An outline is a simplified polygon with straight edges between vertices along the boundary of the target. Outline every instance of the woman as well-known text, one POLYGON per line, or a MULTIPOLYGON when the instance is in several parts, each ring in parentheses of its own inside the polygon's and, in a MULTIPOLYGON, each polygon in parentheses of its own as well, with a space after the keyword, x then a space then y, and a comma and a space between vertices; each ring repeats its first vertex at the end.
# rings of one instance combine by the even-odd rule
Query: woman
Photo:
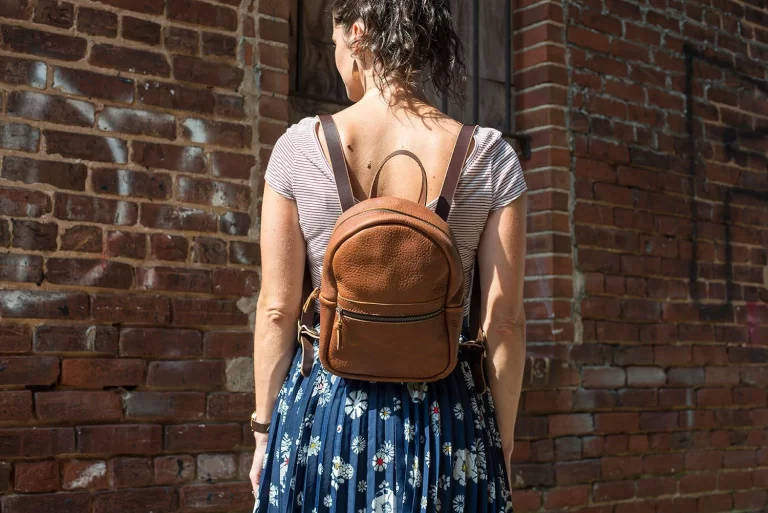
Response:
MULTIPOLYGON (((481 317, 488 345, 486 367, 489 391, 481 395, 475 390, 467 362, 461 360, 450 376, 432 383, 378 383, 339 378, 326 371, 316 358, 309 377, 303 377, 296 335, 305 262, 308 258, 314 287, 319 286, 323 256, 335 221, 341 211, 322 127, 315 116, 295 124, 278 140, 266 171, 261 230, 262 284, 257 306, 254 355, 256 399, 255 421, 260 425, 270 424, 268 434, 255 432, 256 447, 250 475, 256 498, 255 512, 477 511, 494 513, 511 511, 509 467, 525 357, 523 294, 526 224, 526 186, 515 152, 494 129, 478 127, 461 175, 448 221, 455 236, 465 272, 470 277, 476 252, 480 263, 481 317)), ((460 43, 453 27, 448 0, 332 0, 334 59, 353 105, 333 116, 341 136, 355 200, 365 199, 379 164, 394 150, 406 149, 418 155, 428 173, 428 207, 434 209, 460 125, 426 102, 422 89, 427 79, 441 95, 460 96, 464 70, 460 43)), ((417 199, 422 184, 418 163, 399 157, 388 162, 375 187, 378 194, 417 199)))

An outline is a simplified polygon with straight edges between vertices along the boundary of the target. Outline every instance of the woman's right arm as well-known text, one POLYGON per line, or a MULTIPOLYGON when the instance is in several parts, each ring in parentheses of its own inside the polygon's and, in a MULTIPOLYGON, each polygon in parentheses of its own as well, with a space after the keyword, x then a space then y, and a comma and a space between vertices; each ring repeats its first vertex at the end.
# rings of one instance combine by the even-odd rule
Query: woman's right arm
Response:
POLYGON ((497 422, 510 481, 511 475, 510 463, 514 444, 514 434, 526 356, 526 323, 523 298, 526 252, 526 235, 527 193, 522 193, 519 197, 507 205, 492 211, 489 215, 478 246, 481 294, 481 313, 482 325, 487 337, 488 357, 486 361, 486 373, 496 412, 497 422))

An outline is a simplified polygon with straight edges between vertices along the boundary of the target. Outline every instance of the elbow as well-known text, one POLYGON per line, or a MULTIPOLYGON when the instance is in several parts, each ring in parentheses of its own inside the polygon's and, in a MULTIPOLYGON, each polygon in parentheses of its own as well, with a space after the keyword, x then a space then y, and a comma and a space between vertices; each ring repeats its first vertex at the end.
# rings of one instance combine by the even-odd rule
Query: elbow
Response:
POLYGON ((274 326, 283 328, 290 325, 295 325, 298 317, 298 313, 295 308, 291 308, 281 302, 260 299, 257 304, 257 318, 269 326, 274 326))

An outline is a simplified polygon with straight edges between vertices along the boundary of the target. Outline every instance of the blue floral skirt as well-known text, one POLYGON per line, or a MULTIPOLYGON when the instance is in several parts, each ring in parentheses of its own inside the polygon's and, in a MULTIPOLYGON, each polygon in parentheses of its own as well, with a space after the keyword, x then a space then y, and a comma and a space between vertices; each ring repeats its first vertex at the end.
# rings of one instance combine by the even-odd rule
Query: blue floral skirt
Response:
POLYGON ((301 351, 298 345, 289 373, 277 398, 254 513, 302 512, 313 513, 475 512, 503 513, 512 511, 506 469, 490 390, 483 395, 476 393, 468 362, 461 357, 455 370, 443 380, 427 383, 379 383, 341 378, 330 373, 320 364, 315 340, 315 360, 310 376, 306 378, 301 375, 301 351))

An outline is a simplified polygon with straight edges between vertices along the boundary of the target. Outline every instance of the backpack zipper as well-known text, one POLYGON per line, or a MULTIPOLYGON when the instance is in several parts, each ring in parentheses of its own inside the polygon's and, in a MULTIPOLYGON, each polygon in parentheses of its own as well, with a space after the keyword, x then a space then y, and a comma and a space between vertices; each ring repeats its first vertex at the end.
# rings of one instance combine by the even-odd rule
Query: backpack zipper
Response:
POLYGON ((434 311, 422 314, 406 315, 387 315, 367 314, 345 309, 337 306, 336 308, 337 316, 335 327, 337 331, 337 349, 339 349, 341 341, 341 330, 343 321, 343 317, 347 317, 358 320, 380 322, 400 323, 405 322, 410 322, 427 320, 436 317, 445 311, 444 307, 434 311))

